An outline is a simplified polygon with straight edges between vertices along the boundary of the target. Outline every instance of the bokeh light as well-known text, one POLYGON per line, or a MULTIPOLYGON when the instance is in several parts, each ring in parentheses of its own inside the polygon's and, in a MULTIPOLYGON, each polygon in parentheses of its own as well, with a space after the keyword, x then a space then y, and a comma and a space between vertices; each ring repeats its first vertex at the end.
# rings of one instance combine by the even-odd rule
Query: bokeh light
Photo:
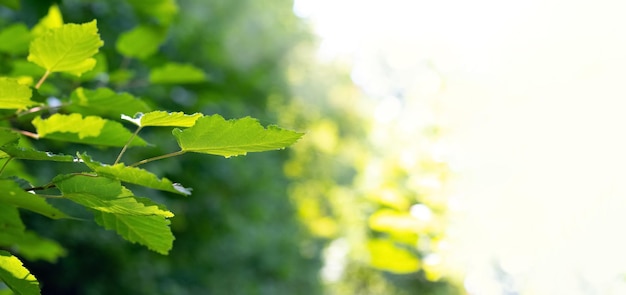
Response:
MULTIPOLYGON (((430 146, 428 153, 434 161, 449 164, 453 176, 443 179, 435 175, 409 177, 415 188, 438 190, 445 195, 450 217, 445 252, 427 256, 423 263, 435 265, 445 261, 462 276, 468 294, 623 294, 625 287, 626 258, 622 254, 626 241, 620 234, 626 210, 624 175, 626 142, 622 135, 626 124, 623 81, 626 62, 625 5, 617 1, 457 1, 325 1, 297 0, 294 11, 313 24, 322 41, 318 54, 321 60, 336 60, 351 65, 353 80, 367 96, 374 124, 369 134, 371 141, 385 147, 388 154, 396 153, 402 166, 408 168, 420 163, 420 155, 412 146, 430 146), (441 135, 427 141, 416 131, 425 126, 436 126, 441 135), (405 146, 404 150, 392 147, 405 146)), ((373 161, 365 168, 368 182, 383 179, 381 162, 373 161)), ((418 220, 428 220, 431 216, 429 206, 413 203, 409 213, 418 220)), ((390 190, 382 194, 382 198, 392 198, 390 190)))

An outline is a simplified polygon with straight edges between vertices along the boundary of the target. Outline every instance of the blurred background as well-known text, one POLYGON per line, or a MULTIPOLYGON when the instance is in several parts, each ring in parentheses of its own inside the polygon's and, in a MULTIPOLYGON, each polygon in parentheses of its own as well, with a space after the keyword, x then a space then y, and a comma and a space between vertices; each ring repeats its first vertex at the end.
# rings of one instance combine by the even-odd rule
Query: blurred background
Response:
MULTIPOLYGON (((187 199, 150 190, 136 193, 165 202, 176 215, 171 221, 176 240, 168 257, 131 244, 89 222, 51 221, 25 214, 27 225, 64 246, 69 254, 55 263, 31 260, 26 264, 42 283, 43 294, 433 294, 437 295, 626 294, 626 242, 621 227, 626 221, 623 127, 626 123, 623 80, 626 61, 626 7, 618 1, 549 1, 295 0, 249 0, 59 1, 0 1, 0 30, 21 21, 31 28, 56 4, 65 22, 81 23, 96 18, 104 46, 98 62, 105 67, 91 80, 61 84, 69 77, 57 77, 57 88, 41 89, 42 96, 62 95, 82 83, 87 87, 105 86, 146 98, 159 110, 218 113, 228 118, 254 116, 265 125, 274 124, 308 133, 299 143, 285 150, 228 159, 191 155, 148 164, 145 168, 195 189, 187 199), (152 54, 122 57, 114 45, 121 34, 140 24, 158 28, 162 44, 152 54), (184 84, 151 84, 146 78, 148 71, 169 61, 193 64, 205 72, 209 82, 184 84)), ((157 147, 128 151, 129 159, 141 159, 175 150, 175 143, 163 139, 169 130, 141 133, 157 147)), ((3 53, 0 64, 1 75, 19 76, 25 68, 9 62, 15 55, 3 53)), ((45 167, 17 167, 42 180, 55 173, 45 167)), ((115 157, 116 151, 93 150, 97 158, 115 157)))

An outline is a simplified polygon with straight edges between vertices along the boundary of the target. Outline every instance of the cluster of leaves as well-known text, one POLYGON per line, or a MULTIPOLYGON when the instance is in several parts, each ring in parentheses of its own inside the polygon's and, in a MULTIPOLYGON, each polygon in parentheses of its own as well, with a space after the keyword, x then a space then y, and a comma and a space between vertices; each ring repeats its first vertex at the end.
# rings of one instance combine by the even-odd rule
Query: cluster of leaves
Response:
MULTIPOLYGON (((92 89, 77 87, 70 93, 60 93, 54 84, 44 83, 56 73, 60 73, 62 79, 85 81, 97 78, 99 73, 107 70, 98 66, 103 57, 97 53, 104 44, 99 35, 96 21, 79 24, 63 24, 58 7, 52 6, 48 15, 30 30, 19 22, 0 31, 0 51, 15 57, 13 65, 15 72, 6 77, 0 77, 0 108, 4 116, 0 126, 0 158, 5 159, 0 171, 0 212, 0 248, 0 279, 16 294, 40 294, 38 283, 17 257, 53 261, 66 252, 61 245, 54 241, 43 238, 26 228, 20 217, 20 210, 26 210, 54 219, 79 218, 63 211, 56 203, 71 202, 91 212, 96 223, 108 230, 113 230, 126 240, 143 245, 161 254, 167 254, 173 246, 174 237, 169 226, 173 213, 152 199, 135 196, 125 183, 185 196, 191 194, 191 190, 138 166, 154 161, 189 153, 211 154, 228 157, 249 153, 280 149, 295 143, 303 134, 274 126, 264 127, 251 117, 228 121, 219 115, 188 114, 155 110, 145 101, 127 93, 120 93, 105 87, 92 89), (149 146, 149 142, 140 136, 140 131, 146 127, 170 128, 179 150, 139 161, 128 165, 123 162, 123 155, 129 147, 149 146), (49 165, 53 162, 68 163, 75 166, 76 172, 56 175, 43 184, 32 183, 27 175, 7 168, 12 161, 38 161, 37 165, 49 165), (96 147, 118 147, 120 151, 113 163, 107 164, 94 159, 84 151, 61 151, 67 154, 56 154, 44 149, 34 147, 32 140, 51 142, 67 142, 96 147), (27 52, 27 60, 41 69, 20 61, 27 52), (134 133, 126 128, 135 125, 134 133)), ((128 58, 145 58, 151 54, 150 48, 157 48, 164 36, 159 28, 138 26, 119 38, 115 49, 128 58)), ((152 71, 149 78, 151 83, 178 83, 203 81, 206 77, 202 71, 190 65, 169 63, 152 71)), ((168 14, 158 14, 165 23, 169 20, 168 14)))

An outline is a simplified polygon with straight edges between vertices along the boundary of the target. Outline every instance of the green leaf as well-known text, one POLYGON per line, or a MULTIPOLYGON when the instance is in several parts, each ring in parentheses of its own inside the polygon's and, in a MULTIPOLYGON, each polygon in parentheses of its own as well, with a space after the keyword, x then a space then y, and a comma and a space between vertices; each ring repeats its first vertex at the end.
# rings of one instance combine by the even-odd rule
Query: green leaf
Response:
POLYGON ((40 237, 36 233, 24 230, 26 229, 20 217, 17 207, 0 203, 0 246, 16 249, 21 255, 29 260, 43 259, 50 262, 54 262, 59 257, 65 255, 65 251, 57 242, 40 237))
POLYGON ((12 9, 16 10, 20 9, 20 1, 18 0, 0 0, 0 5, 3 5, 12 9))
POLYGON ((41 35, 50 29, 54 28, 58 28, 64 25, 63 18, 60 10, 58 5, 54 4, 49 7, 47 15, 40 19, 38 23, 33 27, 31 32, 33 36, 37 36, 41 35))
POLYGON ((140 25, 131 30, 121 34, 116 44, 116 48, 122 55, 140 59, 144 59, 156 53, 159 47, 166 37, 166 31, 162 28, 154 26, 140 25))
POLYGON ((91 22, 83 24, 66 24, 58 28, 54 28, 47 31, 33 40, 30 46, 30 53, 27 59, 45 69, 47 73, 60 72, 64 72, 79 76, 83 73, 92 69, 96 65, 96 60, 92 57, 96 54, 103 43, 99 36, 96 24, 96 19, 91 22))
POLYGON ((154 111, 149 113, 141 114, 143 113, 136 114, 134 118, 124 115, 122 115, 122 119, 129 121, 140 127, 153 126, 164 126, 185 127, 189 127, 193 126, 198 119, 204 115, 197 113, 191 115, 187 115, 181 112, 170 113, 163 111, 154 111))
POLYGON ((84 73, 82 76, 78 77, 78 81, 91 81, 95 79, 100 75, 108 76, 108 68, 106 55, 102 52, 98 52, 94 57, 96 61, 94 68, 84 73))
POLYGON ((226 120, 219 115, 212 115, 203 117, 197 120, 194 126, 185 130, 177 129, 173 129, 173 134, 176 138, 180 147, 183 151, 219 155, 227 157, 244 155, 248 152, 258 152, 272 150, 282 149, 296 142, 303 134, 293 131, 282 129, 276 126, 269 126, 267 129, 260 125, 257 120, 249 117, 235 120, 226 120))
POLYGON ((93 160, 86 154, 78 155, 88 167, 99 175, 119 180, 125 182, 141 185, 147 187, 179 194, 188 195, 192 194, 190 190, 170 181, 166 178, 159 179, 156 175, 146 170, 135 167, 128 167, 121 163, 112 166, 103 164, 93 160))
POLYGON ((19 55, 28 52, 29 44, 31 40, 31 35, 29 30, 25 25, 21 23, 17 23, 7 27, 0 31, 0 52, 3 52, 14 55, 19 55))
MULTIPOLYGON (((74 114, 69 115, 59 114, 55 114, 45 120, 40 117, 33 119, 32 123, 35 127, 40 138, 46 138, 64 141, 87 144, 107 146, 124 146, 133 134, 120 123, 95 116, 88 116, 84 118, 79 114, 74 114)), ((130 146, 145 146, 146 142, 139 137, 135 136, 130 146)))
POLYGON ((0 147, 10 144, 16 144, 20 137, 19 134, 7 128, 0 128, 0 147))
POLYGON ((60 257, 66 255, 66 250, 55 241, 40 237, 39 235, 31 231, 22 231, 18 232, 14 231, 2 231, 0 234, 0 245, 14 249, 23 257, 32 261, 41 259, 50 262, 55 262, 60 257))
POLYGON ((137 13, 145 17, 154 18, 163 26, 167 26, 173 21, 174 17, 178 12, 178 7, 175 0, 154 0, 150 1, 140 0, 129 0, 127 1, 137 13))
POLYGON ((117 85, 123 85, 127 84, 130 80, 134 78, 136 74, 134 70, 130 69, 119 69, 109 73, 109 79, 110 83, 117 85))
POLYGON ((45 70, 34 64, 25 60, 15 60, 12 64, 12 70, 9 76, 16 77, 22 76, 37 77, 45 74, 45 70))
POLYGON ((48 152, 38 151, 31 148, 20 147, 12 145, 8 145, 0 148, 0 150, 4 152, 9 156, 13 158, 27 160, 55 161, 56 162, 74 162, 75 158, 69 155, 61 155, 55 154, 48 152))
POLYGON ((0 279, 14 292, 19 295, 30 295, 41 294, 39 287, 39 284, 34 276, 26 269, 18 258, 5 251, 0 250, 0 279))
POLYGON ((406 249, 396 246, 392 240, 386 239, 372 239, 368 241, 367 247, 370 253, 370 263, 373 267, 385 270, 390 272, 402 274, 412 273, 418 271, 420 268, 420 262, 417 256, 406 249))
POLYGON ((171 249, 173 245, 174 237, 169 226, 171 221, 161 216, 136 216, 119 214, 115 214, 96 211, 94 213, 96 223, 109 230, 114 230, 121 236, 128 241, 146 246, 150 249, 161 254, 166 255, 171 249))
POLYGON ((63 175, 55 177, 53 181, 62 193, 64 197, 74 202, 95 210, 108 213, 145 216, 156 215, 164 217, 170 217, 174 216, 172 212, 163 209, 157 204, 144 199, 138 199, 127 189, 122 186, 118 180, 104 177, 80 175, 63 175))
POLYGON ((2 192, 0 195, 0 204, 6 204, 29 210, 53 219, 69 218, 69 216, 47 203, 45 199, 41 197, 23 190, 18 184, 13 181, 5 179, 0 179, 0 191, 2 192))
POLYGON ((0 109, 15 109, 22 110, 39 103, 30 100, 32 93, 31 89, 27 86, 20 84, 17 80, 12 78, 0 77, 0 109))
POLYGON ((150 111, 150 107, 146 103, 130 94, 126 93, 117 93, 108 88, 99 88, 95 90, 86 89, 79 87, 71 94, 70 99, 72 104, 65 108, 71 112, 78 112, 84 115, 96 115, 119 119, 121 114, 126 113, 133 113, 150 111))
POLYGON ((200 69, 188 64, 169 63, 162 67, 154 69, 150 72, 149 81, 154 84, 174 84, 197 83, 205 82, 207 79, 205 73, 200 69))
POLYGON ((0 204, 0 233, 15 233, 19 234, 25 231, 25 226, 22 221, 18 211, 17 207, 10 205, 4 204, 0 204))

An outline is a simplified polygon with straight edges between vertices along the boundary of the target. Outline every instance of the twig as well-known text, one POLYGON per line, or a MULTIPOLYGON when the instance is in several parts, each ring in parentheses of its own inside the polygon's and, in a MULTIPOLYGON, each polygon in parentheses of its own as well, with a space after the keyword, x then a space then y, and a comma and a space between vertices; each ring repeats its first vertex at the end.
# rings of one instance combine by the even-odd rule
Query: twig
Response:
POLYGON ((39 89, 42 84, 47 78, 50 74, 51 72, 47 70, 40 80, 38 82, 35 87, 35 89, 39 89))
POLYGON ((115 161, 113 165, 115 165, 120 161, 122 156, 125 152, 128 147, 132 141, 138 134, 139 132, 142 128, 142 126, 139 126, 136 130, 131 136, 127 142, 123 147, 115 161))
POLYGON ((134 167, 148 163, 154 161, 171 157, 177 156, 185 153, 187 152, 182 150, 180 151, 179 151, 162 155, 146 159, 140 161, 133 164, 129 165, 130 167, 134 167))

